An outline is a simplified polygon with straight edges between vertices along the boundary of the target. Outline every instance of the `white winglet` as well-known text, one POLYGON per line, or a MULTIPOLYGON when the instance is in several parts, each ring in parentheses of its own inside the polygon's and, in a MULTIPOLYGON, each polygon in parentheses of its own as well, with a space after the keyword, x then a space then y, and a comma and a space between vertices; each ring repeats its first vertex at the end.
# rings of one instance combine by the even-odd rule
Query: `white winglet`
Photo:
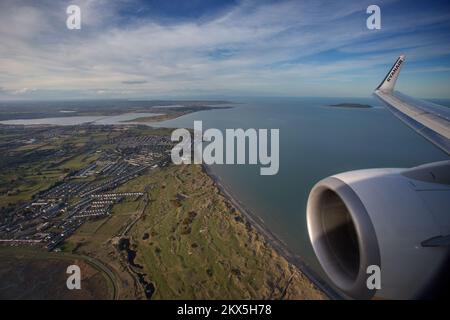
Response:
POLYGON ((377 88, 376 90, 379 90, 383 92, 391 92, 394 90, 395 84, 401 69, 401 67, 406 57, 405 55, 400 55, 399 57, 391 68, 382 82, 377 88))
POLYGON ((397 117, 418 133, 440 148, 445 152, 450 155, 450 108, 437 105, 427 101, 422 101, 405 95, 398 91, 394 91, 395 83, 400 72, 401 67, 406 58, 402 54, 396 61, 382 82, 374 92, 375 96, 385 103, 389 110, 393 112, 397 117))

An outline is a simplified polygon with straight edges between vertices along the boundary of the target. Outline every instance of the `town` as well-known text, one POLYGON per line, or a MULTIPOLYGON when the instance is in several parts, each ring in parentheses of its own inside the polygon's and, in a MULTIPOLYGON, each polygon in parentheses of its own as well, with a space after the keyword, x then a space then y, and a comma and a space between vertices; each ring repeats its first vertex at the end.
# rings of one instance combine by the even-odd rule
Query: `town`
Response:
MULTIPOLYGON (((27 201, 20 201, 0 208, 0 244, 9 245, 32 245, 44 247, 49 251, 57 250, 60 245, 88 220, 105 218, 111 215, 113 206, 125 200, 134 201, 143 196, 143 192, 115 192, 117 188, 129 181, 153 169, 167 165, 170 160, 170 150, 174 146, 167 135, 136 135, 126 128, 103 126, 79 126, 77 127, 59 127, 43 130, 39 128, 33 130, 27 129, 28 137, 8 142, 8 150, 29 150, 22 155, 32 163, 37 162, 42 166, 62 169, 62 175, 47 188, 36 193, 27 201), (62 148, 46 149, 46 142, 53 140, 60 142, 65 137, 88 137, 86 143, 78 143, 78 150, 70 148, 65 141, 62 148), (82 152, 87 160, 84 166, 74 169, 64 165, 73 160, 74 151, 82 152), (65 161, 47 162, 56 155, 65 161), (29 146, 39 146, 34 148, 29 146)), ((9 190, 2 195, 12 197, 19 191, 9 190)), ((20 125, 16 128, 8 129, 8 133, 12 131, 22 132, 20 125)), ((36 172, 45 180, 42 172, 36 172)), ((9 186, 3 186, 4 192, 9 186)), ((6 154, 6 162, 9 154, 6 154)))

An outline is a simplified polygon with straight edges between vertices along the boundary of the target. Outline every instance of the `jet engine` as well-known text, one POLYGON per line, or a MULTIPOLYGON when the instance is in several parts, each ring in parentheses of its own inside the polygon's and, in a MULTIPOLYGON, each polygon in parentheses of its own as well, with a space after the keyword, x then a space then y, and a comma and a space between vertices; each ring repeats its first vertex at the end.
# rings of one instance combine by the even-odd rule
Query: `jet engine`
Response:
POLYGON ((317 183, 310 192, 307 207, 307 223, 309 235, 315 253, 325 273, 333 286, 347 298, 360 299, 380 298, 385 299, 406 299, 429 298, 448 290, 450 246, 450 160, 423 165, 409 169, 373 169, 352 171, 339 174, 326 178, 317 183), (367 282, 371 274, 369 266, 379 266, 381 289, 371 289, 367 282))

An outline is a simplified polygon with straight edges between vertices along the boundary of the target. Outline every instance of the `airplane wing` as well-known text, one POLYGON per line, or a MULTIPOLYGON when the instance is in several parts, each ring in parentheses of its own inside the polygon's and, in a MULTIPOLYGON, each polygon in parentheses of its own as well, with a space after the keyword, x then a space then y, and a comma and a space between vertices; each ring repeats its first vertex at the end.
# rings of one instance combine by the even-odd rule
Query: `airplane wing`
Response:
POLYGON ((418 133, 427 139, 448 154, 450 154, 450 108, 412 98, 397 91, 394 91, 396 81, 400 72, 402 65, 405 60, 405 55, 401 55, 396 61, 380 85, 374 90, 374 95, 386 104, 389 110, 393 112, 396 116, 418 133))

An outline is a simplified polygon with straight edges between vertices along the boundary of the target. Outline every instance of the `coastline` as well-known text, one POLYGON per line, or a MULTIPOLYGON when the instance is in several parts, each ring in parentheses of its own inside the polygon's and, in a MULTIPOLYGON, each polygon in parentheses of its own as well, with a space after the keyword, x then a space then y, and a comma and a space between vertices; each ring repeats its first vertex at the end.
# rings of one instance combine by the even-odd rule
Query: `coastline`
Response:
POLYGON ((262 219, 252 212, 236 199, 221 181, 219 177, 212 172, 208 165, 202 164, 202 169, 213 181, 215 185, 219 190, 222 195, 226 198, 235 209, 242 213, 242 214, 246 219, 264 238, 269 245, 281 256, 287 260, 290 264, 294 266, 303 274, 320 290, 330 299, 337 300, 343 299, 344 298, 325 282, 319 278, 317 274, 305 263, 301 257, 293 253, 288 249, 287 245, 272 232, 268 228, 262 219))

